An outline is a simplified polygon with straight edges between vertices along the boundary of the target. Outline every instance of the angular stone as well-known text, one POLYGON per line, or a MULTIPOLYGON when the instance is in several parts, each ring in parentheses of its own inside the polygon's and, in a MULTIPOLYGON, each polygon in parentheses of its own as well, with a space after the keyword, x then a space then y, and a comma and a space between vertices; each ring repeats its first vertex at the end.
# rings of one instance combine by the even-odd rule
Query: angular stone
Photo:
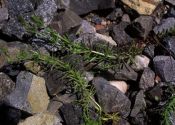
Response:
POLYGON ((129 115, 131 103, 127 96, 126 96, 118 89, 109 84, 109 82, 103 78, 99 77, 96 77, 92 82, 92 83, 94 86, 96 90, 96 93, 98 100, 99 103, 105 113, 112 113, 119 112, 119 114, 123 117, 127 117, 129 115))
POLYGON ((15 87, 15 83, 5 74, 1 72, 0 73, 0 103, 3 102, 3 101, 8 95, 14 91, 15 87))
POLYGON ((112 36, 114 40, 115 42, 116 40, 116 42, 119 46, 126 45, 132 42, 134 40, 125 32, 125 28, 129 25, 128 24, 127 22, 123 22, 119 23, 119 24, 114 26, 112 32, 112 36))
POLYGON ((7 62, 7 61, 6 57, 4 53, 0 51, 0 68, 2 68, 7 62))
POLYGON ((125 64, 122 68, 122 69, 115 68, 117 69, 115 69, 113 75, 114 73, 114 78, 118 80, 126 80, 127 81, 128 80, 137 81, 138 75, 139 74, 135 72, 130 66, 126 65, 125 64))
POLYGON ((134 61, 132 67, 133 69, 137 71, 142 70, 144 70, 144 68, 148 67, 149 63, 150 63, 150 59, 147 57, 143 55, 136 55, 134 59, 134 61))
POLYGON ((146 38, 151 30, 152 30, 154 21, 153 18, 154 17, 148 16, 141 16, 137 18, 128 26, 127 26, 126 30, 129 35, 133 37, 143 38, 146 39, 146 38))
POLYGON ((83 122, 83 115, 82 108, 76 105, 70 104, 72 103, 66 103, 68 104, 64 104, 60 109, 61 114, 62 114, 65 121, 66 125, 81 125, 83 122))
POLYGON ((132 110, 131 111, 130 117, 131 115, 131 117, 135 117, 139 112, 143 111, 146 107, 146 103, 144 97, 144 93, 142 90, 138 92, 136 96, 135 102, 132 110))
POLYGON ((155 45, 148 45, 144 48, 143 53, 143 54, 150 58, 151 59, 153 59, 155 54, 155 45))
MULTIPOLYGON (((1 8, 0 6, 0 30, 5 23, 6 20, 7 22, 8 16, 9 16, 7 6, 6 8, 3 2, 2 5, 0 3, 1 8)), ((0 1, 1 3, 2 1, 3 0, 0 1)))
POLYGON ((131 8, 135 10, 140 14, 147 15, 151 15, 161 1, 159 0, 122 0, 123 3, 127 5, 131 8))
POLYGON ((165 48, 171 52, 171 53, 175 55, 175 36, 170 36, 172 37, 168 37, 163 40, 163 44, 165 48))
POLYGON ((39 77, 36 76, 28 72, 23 72, 25 71, 21 72, 20 72, 18 76, 17 75, 16 87, 14 91, 9 95, 7 97, 5 101, 9 106, 22 110, 23 110, 29 113, 35 113, 42 112, 46 110, 49 102, 49 97, 48 97, 45 85, 45 82, 43 78, 39 77))
POLYGON ((71 0, 56 0, 57 2, 58 7, 59 9, 63 9, 68 8, 72 10, 79 15, 87 14, 88 13, 94 10, 103 9, 107 9, 116 7, 115 6, 115 1, 113 0, 107 0, 109 1, 103 0, 96 0, 92 1, 86 0, 75 0, 77 1, 71 0))
POLYGON ((54 115, 51 114, 47 112, 43 112, 45 113, 34 114, 36 115, 29 117, 23 121, 22 120, 19 124, 18 122, 18 125, 61 125, 63 124, 59 121, 61 120, 59 119, 54 115))
POLYGON ((156 34, 162 34, 162 35, 174 28, 175 24, 175 18, 171 17, 168 18, 164 19, 163 19, 159 25, 155 26, 153 30, 155 33, 156 34))
POLYGON ((123 12, 121 8, 117 8, 113 11, 106 17, 108 20, 115 21, 118 19, 119 19, 123 16, 123 12))
POLYGON ((174 76, 175 72, 175 59, 174 61, 173 57, 169 56, 156 56, 153 60, 154 65, 155 73, 159 75, 162 81, 167 82, 171 82, 175 81, 175 74, 174 76))
POLYGON ((24 65, 26 69, 36 74, 39 73, 39 72, 41 69, 40 65, 37 63, 33 61, 27 61, 29 62, 25 62, 24 65))
POLYGON ((147 90, 149 88, 154 86, 155 73, 149 68, 145 68, 140 79, 139 86, 140 89, 147 90))
POLYGON ((167 2, 174 6, 175 6, 175 1, 173 0, 164 0, 167 2))

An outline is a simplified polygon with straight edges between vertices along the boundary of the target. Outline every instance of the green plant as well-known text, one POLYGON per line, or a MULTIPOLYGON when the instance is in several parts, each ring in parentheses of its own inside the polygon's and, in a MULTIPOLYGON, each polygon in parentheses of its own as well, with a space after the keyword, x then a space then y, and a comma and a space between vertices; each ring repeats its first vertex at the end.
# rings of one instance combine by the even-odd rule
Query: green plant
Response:
POLYGON ((174 113, 175 111, 175 96, 172 96, 168 101, 165 106, 161 115, 162 117, 161 125, 172 125, 170 118, 171 113, 174 113))

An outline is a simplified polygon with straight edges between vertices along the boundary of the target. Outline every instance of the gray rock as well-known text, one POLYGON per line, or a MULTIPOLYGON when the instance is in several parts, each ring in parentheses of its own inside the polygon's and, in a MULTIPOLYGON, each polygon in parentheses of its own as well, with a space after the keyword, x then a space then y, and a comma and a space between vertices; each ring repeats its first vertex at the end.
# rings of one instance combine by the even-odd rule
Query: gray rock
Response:
POLYGON ((117 67, 114 71, 114 78, 118 80, 127 80, 125 81, 129 80, 136 81, 138 77, 138 75, 130 66, 126 65, 124 65, 122 69, 119 69, 117 67))
POLYGON ((59 16, 60 20, 59 19, 62 31, 60 32, 65 33, 73 29, 74 28, 75 28, 81 25, 82 21, 82 19, 74 12, 68 9, 67 8, 64 12, 60 12, 60 16, 59 14, 57 18, 56 16, 57 19, 59 16))
POLYGON ((115 20, 119 19, 123 16, 123 12, 121 8, 117 8, 109 14, 106 18, 112 21, 117 21, 115 20))
POLYGON ((139 86, 140 89, 147 90, 149 88, 154 86, 155 73, 149 68, 145 68, 140 79, 139 86))
POLYGON ((44 80, 43 78, 39 77, 36 76, 31 73, 27 72, 20 72, 18 76, 17 75, 16 87, 14 91, 10 94, 9 94, 5 100, 5 103, 10 106, 27 112, 30 113, 37 113, 42 112, 46 110, 49 102, 49 97, 48 97, 45 85, 44 80))
POLYGON ((164 0, 167 2, 174 6, 175 6, 175 1, 173 0, 164 0))
POLYGON ((175 74, 174 76, 175 72, 175 59, 174 61, 173 57, 169 56, 156 56, 153 60, 154 65, 155 73, 159 75, 162 81, 167 82, 171 82, 175 81, 175 74))
POLYGON ((5 22, 8 18, 8 15, 9 17, 7 6, 6 8, 4 4, 3 6, 3 2, 1 6, 3 7, 0 7, 0 30, 2 27, 5 23, 5 22))
POLYGON ((61 114, 62 114, 65 121, 66 125, 81 125, 83 122, 83 115, 82 108, 76 105, 70 104, 72 103, 66 103, 68 104, 64 104, 60 109, 61 114))
POLYGON ((54 15, 57 10, 57 6, 55 2, 55 0, 42 0, 42 2, 40 2, 40 3, 37 7, 37 8, 34 13, 38 16, 42 17, 42 18, 44 22, 44 23, 48 25, 51 21, 52 20, 54 15))
POLYGON ((7 64, 7 59, 4 53, 4 52, 1 51, 1 48, 0 50, 0 67, 1 69, 4 65, 5 67, 6 62, 7 64))
POLYGON ((111 0, 105 1, 107 0, 96 0, 92 1, 86 0, 75 0, 77 1, 71 0, 56 0, 57 2, 58 7, 59 9, 63 9, 68 8, 72 10, 79 15, 87 14, 87 13, 92 11, 94 10, 103 9, 114 8, 115 6, 115 1, 111 0))
POLYGON ((125 32, 125 28, 129 25, 128 24, 127 22, 123 22, 119 23, 119 24, 114 26, 112 32, 112 36, 113 38, 119 46, 125 45, 131 43, 133 39, 125 32))
POLYGON ((156 34, 163 34, 169 31, 173 28, 175 27, 175 18, 171 17, 168 18, 164 19, 163 19, 159 25, 155 26, 153 30, 155 33, 156 34))
POLYGON ((96 93, 98 101, 100 105, 105 113, 112 113, 119 112, 119 114, 123 117, 127 117, 129 115, 131 103, 127 96, 126 96, 119 90, 115 87, 111 86, 108 81, 103 78, 99 77, 96 77, 92 82, 92 83, 94 86, 96 90, 96 93))
POLYGON ((143 53, 145 55, 151 59, 153 59, 155 54, 155 45, 151 44, 153 45, 148 45, 144 48, 143 53))
POLYGON ((15 83, 5 74, 1 72, 0 73, 0 103, 2 103, 7 96, 14 91, 15 87, 15 83))
POLYGON ((142 111, 146 108, 146 103, 144 97, 144 93, 142 90, 138 92, 136 96, 133 108, 132 108, 130 116, 133 117, 137 116, 138 113, 142 111))
POLYGON ((169 37, 165 38, 163 43, 165 48, 171 52, 171 53, 175 55, 175 36, 171 36, 173 37, 169 37))
POLYGON ((146 38, 151 30, 152 30, 153 24, 153 17, 149 16, 141 16, 137 18, 136 18, 127 28, 126 30, 128 34, 131 34, 129 35, 133 37, 137 37, 141 38, 139 37, 146 39, 146 38))

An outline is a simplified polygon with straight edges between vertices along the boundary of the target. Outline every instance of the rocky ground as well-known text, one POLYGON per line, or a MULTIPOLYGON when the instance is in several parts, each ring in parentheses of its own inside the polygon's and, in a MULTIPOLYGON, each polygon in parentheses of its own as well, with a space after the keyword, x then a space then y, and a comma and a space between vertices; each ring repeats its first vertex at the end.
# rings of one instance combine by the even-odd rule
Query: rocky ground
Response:
POLYGON ((175 125, 175 44, 175 0, 134 0, 82 0, 0 0, 0 125, 156 125, 175 125))

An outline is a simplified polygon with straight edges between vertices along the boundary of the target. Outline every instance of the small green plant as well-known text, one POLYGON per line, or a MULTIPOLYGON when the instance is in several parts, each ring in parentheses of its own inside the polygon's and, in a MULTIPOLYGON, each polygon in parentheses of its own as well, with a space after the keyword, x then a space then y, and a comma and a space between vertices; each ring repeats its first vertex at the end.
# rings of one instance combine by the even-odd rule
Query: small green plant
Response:
POLYGON ((172 96, 166 104, 162 113, 162 118, 161 125, 172 125, 172 123, 170 119, 170 117, 171 113, 175 113, 175 96, 172 96))

